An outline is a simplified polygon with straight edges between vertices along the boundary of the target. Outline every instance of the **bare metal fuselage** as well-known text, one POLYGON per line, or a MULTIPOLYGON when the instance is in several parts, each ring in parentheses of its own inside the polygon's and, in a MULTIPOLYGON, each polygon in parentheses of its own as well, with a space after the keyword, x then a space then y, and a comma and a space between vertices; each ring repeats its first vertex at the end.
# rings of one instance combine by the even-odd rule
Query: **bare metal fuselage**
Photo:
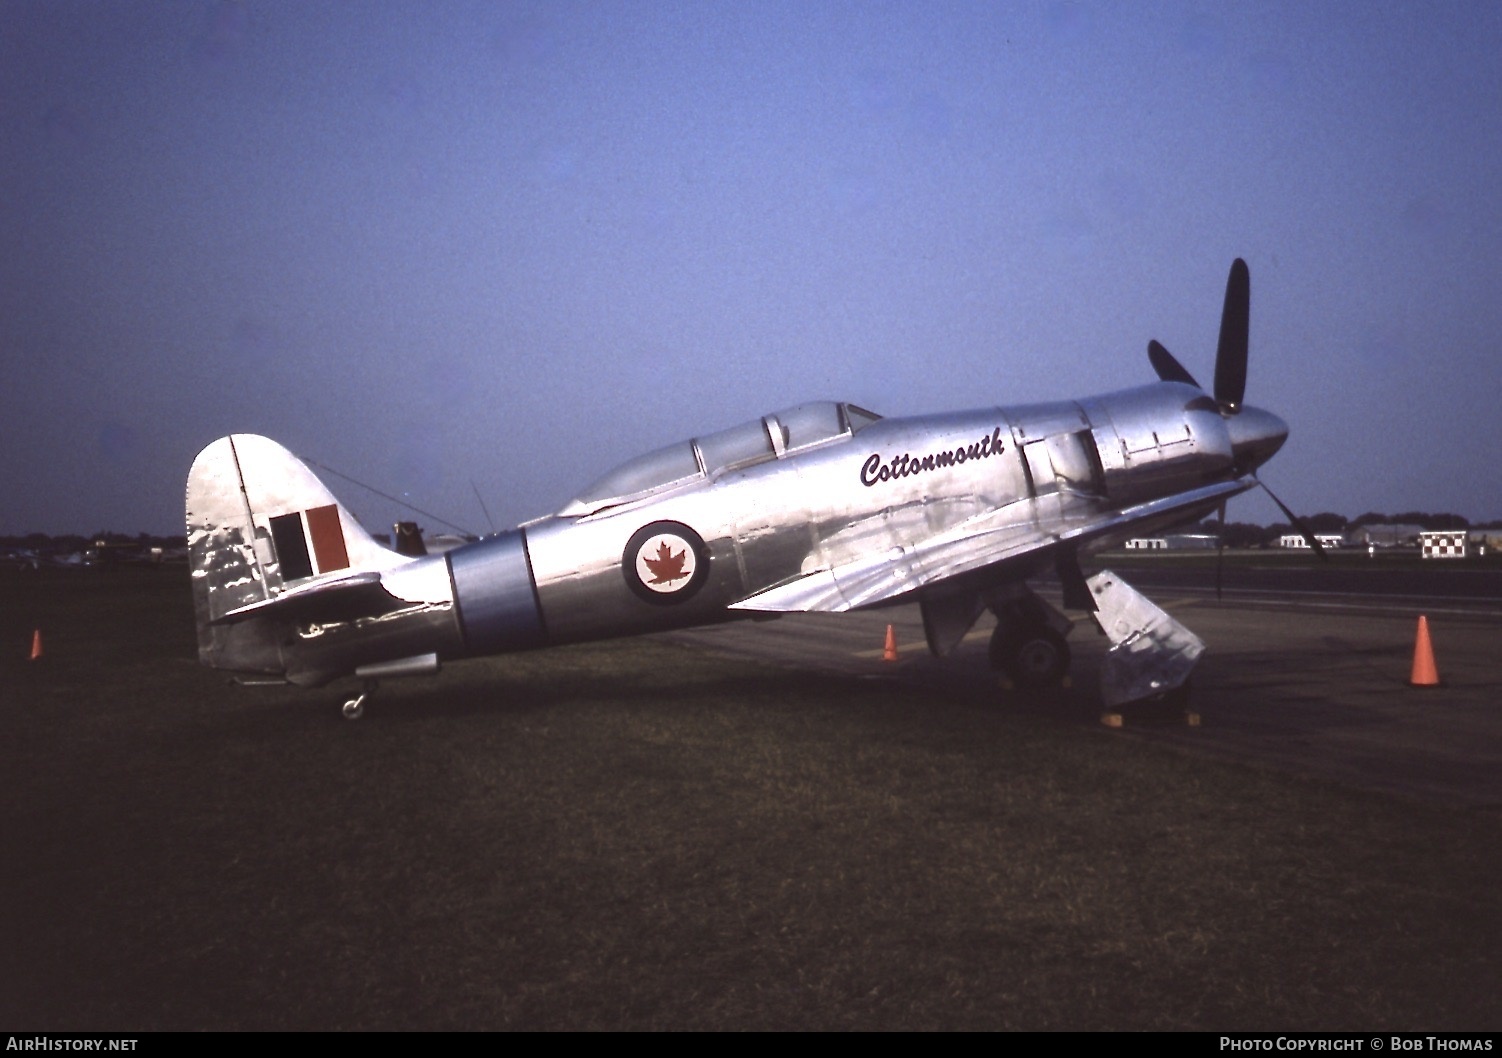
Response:
MULTIPOLYGON (((194 519, 194 477, 189 482, 189 524, 202 657, 207 664, 314 685, 342 676, 424 671, 438 661, 675 628, 790 610, 843 610, 895 601, 984 594, 998 583, 1020 580, 1050 565, 1059 548, 1088 549, 1203 514, 1254 483, 1249 471, 1275 451, 1287 430, 1276 417, 1249 407, 1229 421, 1200 389, 1172 380, 1082 400, 900 419, 878 419, 841 404, 807 405, 632 462, 555 515, 438 555, 390 563, 360 592, 381 594, 380 606, 329 606, 307 589, 280 599, 299 579, 284 577, 273 546, 244 578, 224 574, 226 550, 248 555, 267 527, 252 514, 235 530, 219 514, 194 519)), ((232 507, 213 492, 237 487, 227 478, 199 483, 203 510, 232 507)))

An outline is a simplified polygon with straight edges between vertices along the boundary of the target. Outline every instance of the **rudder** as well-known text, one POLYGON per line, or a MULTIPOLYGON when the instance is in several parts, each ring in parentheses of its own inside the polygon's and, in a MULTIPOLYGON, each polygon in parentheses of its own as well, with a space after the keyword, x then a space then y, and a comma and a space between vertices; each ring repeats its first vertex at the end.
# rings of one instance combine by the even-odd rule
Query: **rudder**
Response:
POLYGON ((187 477, 185 509, 200 658, 206 666, 279 676, 286 668, 274 629, 262 620, 217 624, 234 610, 275 598, 288 586, 349 571, 384 570, 408 561, 377 544, 309 468, 278 443, 259 435, 239 434, 218 438, 199 453, 187 477))

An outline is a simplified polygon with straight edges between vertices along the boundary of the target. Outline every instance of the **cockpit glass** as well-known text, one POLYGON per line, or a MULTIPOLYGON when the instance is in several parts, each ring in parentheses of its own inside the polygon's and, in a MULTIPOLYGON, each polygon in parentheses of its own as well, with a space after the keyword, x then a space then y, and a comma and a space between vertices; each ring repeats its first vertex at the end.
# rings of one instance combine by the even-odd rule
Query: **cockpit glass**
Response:
POLYGON ((839 405, 828 401, 803 404, 777 413, 775 417, 783 428, 786 449, 790 450, 802 448, 842 436, 848 432, 841 418, 839 405))
POLYGON ((577 507, 596 509, 608 501, 616 501, 700 475, 701 471, 691 442, 682 442, 637 457, 619 466, 587 488, 565 511, 570 511, 577 507))
POLYGON ((879 420, 880 416, 855 406, 824 401, 807 403, 722 431, 653 451, 620 465, 594 483, 558 513, 576 518, 663 489, 722 471, 747 467, 795 451, 847 436, 879 420))
POLYGON ((742 467, 774 458, 775 452, 764 420, 758 419, 729 429, 696 439, 705 470, 712 476, 722 470, 742 467))
POLYGON ((880 420, 882 416, 852 404, 843 404, 852 434, 857 433, 864 428, 880 420))

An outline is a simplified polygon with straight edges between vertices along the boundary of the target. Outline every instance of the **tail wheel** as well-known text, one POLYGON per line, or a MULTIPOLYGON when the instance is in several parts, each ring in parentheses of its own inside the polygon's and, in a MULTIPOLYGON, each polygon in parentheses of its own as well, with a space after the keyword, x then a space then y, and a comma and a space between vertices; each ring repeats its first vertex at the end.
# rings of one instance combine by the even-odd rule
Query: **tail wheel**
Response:
POLYGON ((1032 689, 1045 688, 1059 685, 1068 673, 1072 658, 1071 651, 1062 636, 1046 625, 1006 635, 999 626, 991 638, 990 655, 993 667, 1006 673, 1017 687, 1032 689))

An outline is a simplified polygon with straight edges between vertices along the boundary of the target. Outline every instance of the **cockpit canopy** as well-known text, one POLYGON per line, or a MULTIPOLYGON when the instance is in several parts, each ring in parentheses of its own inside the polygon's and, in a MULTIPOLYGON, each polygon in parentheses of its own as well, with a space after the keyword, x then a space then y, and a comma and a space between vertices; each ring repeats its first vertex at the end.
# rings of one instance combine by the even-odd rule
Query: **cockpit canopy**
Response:
POLYGON ((825 401, 805 403, 713 434, 672 445, 635 458, 619 466, 592 484, 557 513, 563 517, 580 517, 663 490, 737 470, 847 438, 882 417, 852 404, 825 401))

